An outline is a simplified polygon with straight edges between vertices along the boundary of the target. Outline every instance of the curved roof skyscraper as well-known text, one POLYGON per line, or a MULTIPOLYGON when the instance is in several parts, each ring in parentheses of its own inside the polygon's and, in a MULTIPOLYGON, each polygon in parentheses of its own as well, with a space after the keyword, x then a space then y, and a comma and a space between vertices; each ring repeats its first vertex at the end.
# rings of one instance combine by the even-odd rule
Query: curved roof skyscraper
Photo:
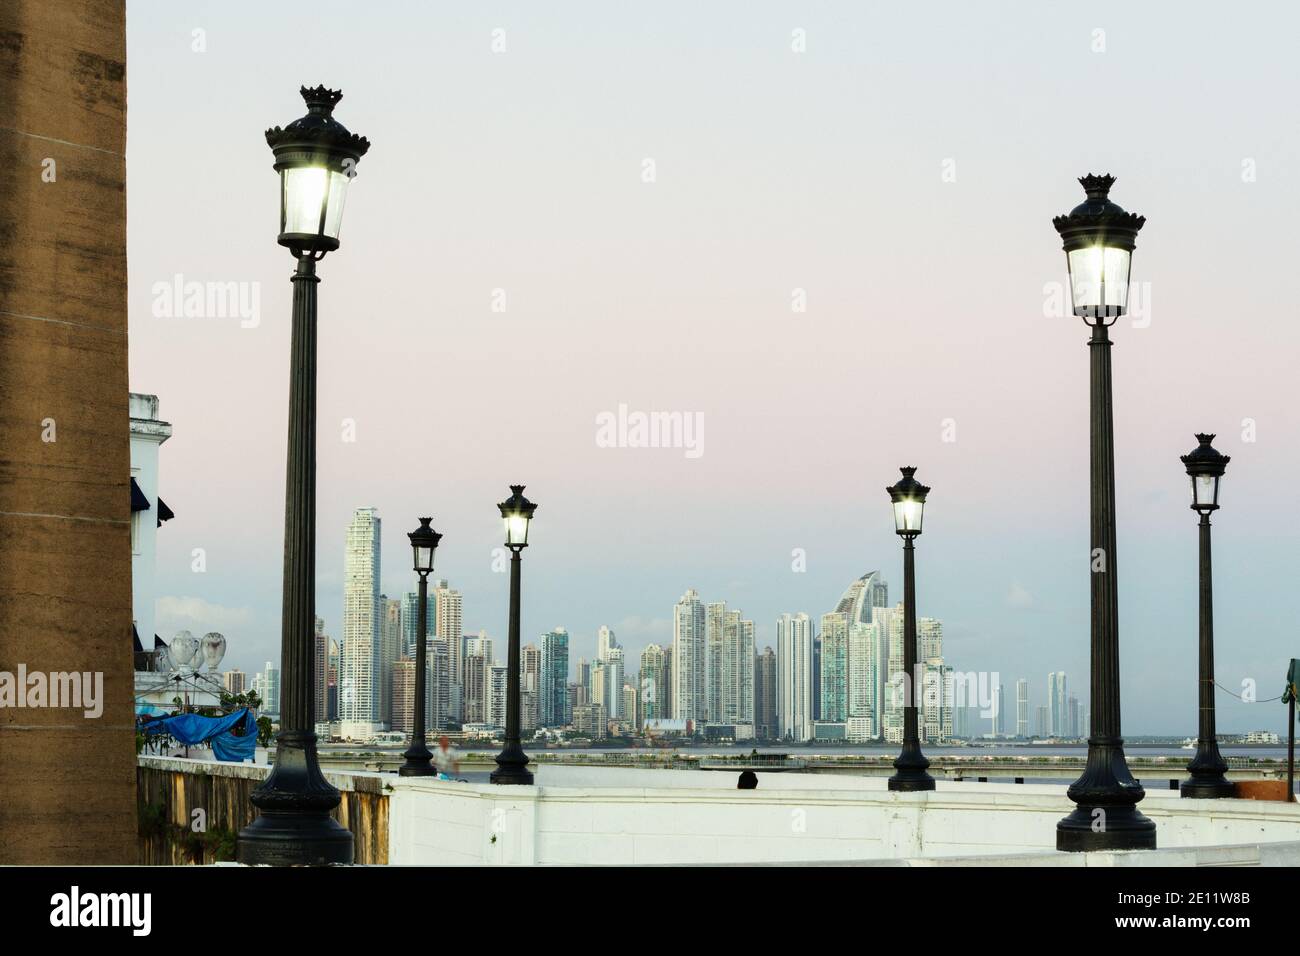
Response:
POLYGON ((872 607, 888 607, 888 586, 881 576, 880 571, 869 571, 852 583, 844 593, 834 611, 847 614, 850 626, 856 623, 872 623, 872 607))

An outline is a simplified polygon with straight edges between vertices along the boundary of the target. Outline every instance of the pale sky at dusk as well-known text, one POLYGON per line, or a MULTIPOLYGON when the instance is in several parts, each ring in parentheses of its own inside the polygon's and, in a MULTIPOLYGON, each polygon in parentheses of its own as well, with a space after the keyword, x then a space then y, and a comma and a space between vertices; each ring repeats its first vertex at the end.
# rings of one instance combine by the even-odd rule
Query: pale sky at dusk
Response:
MULTIPOLYGON (((596 628, 613 626, 633 662, 648 642, 671 642, 671 608, 688 586, 742 610, 768 646, 780 612, 826 613, 855 576, 879 568, 901 599, 901 554, 885 489, 908 463, 932 490, 918 552, 918 613, 944 621, 946 659, 959 671, 999 671, 1008 693, 1026 676, 1036 706, 1054 669, 1086 703, 1088 648, 1088 332, 1081 320, 1045 313, 1066 265, 1051 219, 1083 201, 1078 175, 1114 173, 1113 200, 1146 218, 1132 267, 1148 315, 1113 328, 1123 708, 1126 733, 1196 733, 1196 521, 1179 457, 1207 430, 1231 459, 1214 523, 1217 680, 1236 691, 1254 677, 1260 698, 1276 697, 1295 655, 1300 513, 1292 479, 1300 468, 1295 274, 1300 127, 1275 104, 1292 87, 1299 12, 1274 9, 1264 31, 1246 4, 1229 20, 1212 4, 1039 3, 967 4, 752 3, 280 3, 131 1, 128 5, 128 210, 131 390, 156 394, 175 435, 161 448, 161 494, 177 514, 158 534, 159 632, 222 630, 230 664, 251 671, 278 657, 292 256, 277 244, 278 184, 263 131, 303 115, 299 85, 341 87, 337 119, 372 142, 349 192, 339 249, 319 263, 318 613, 340 633, 344 532, 354 508, 376 506, 383 521, 383 587, 391 597, 413 588, 407 533, 428 513, 443 536, 436 573, 464 592, 464 629, 505 639, 508 577, 491 569, 501 534, 496 505, 518 481, 539 505, 523 567, 523 639, 566 625, 573 658, 594 656, 596 628), (703 451, 597 447, 595 418, 620 407, 703 416, 703 451), (180 273, 188 280, 260 284, 260 319, 154 317, 152 287, 180 273), (206 549, 206 572, 191 571, 192 549, 206 549), (807 572, 791 571, 793 549, 806 550, 807 572), (806 290, 807 312, 792 311, 794 289, 806 290), (793 30, 806 31, 806 53, 791 50, 793 30)), ((1282 704, 1243 705, 1219 695, 1219 731, 1285 728, 1282 704)))

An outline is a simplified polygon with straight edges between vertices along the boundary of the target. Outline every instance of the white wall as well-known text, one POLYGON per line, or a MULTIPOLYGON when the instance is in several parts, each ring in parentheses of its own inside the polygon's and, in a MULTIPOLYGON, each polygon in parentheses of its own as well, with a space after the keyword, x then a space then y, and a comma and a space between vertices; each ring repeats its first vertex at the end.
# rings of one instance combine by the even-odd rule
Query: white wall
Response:
MULTIPOLYGON (((129 397, 131 475, 151 504, 150 510, 134 513, 133 519, 132 588, 133 618, 143 647, 147 652, 153 649, 156 630, 156 582, 155 578, 159 477, 159 447, 172 433, 171 424, 158 420, 159 404, 156 396, 131 393, 129 397)), ((159 635, 169 641, 171 635, 159 635)))
MULTIPOLYGON (((756 791, 741 791, 711 784, 729 775, 697 771, 662 771, 608 768, 542 768, 537 787, 510 787, 401 778, 394 784, 390 805, 390 861, 396 864, 538 863, 547 864, 656 864, 921 860, 949 857, 1038 854, 1069 863, 1055 852, 1055 823, 1072 808, 1061 786, 942 783, 934 794, 889 794, 883 779, 764 774, 756 791), (589 786, 554 786, 552 770, 575 770, 588 776, 589 786), (627 785, 632 774, 643 786, 627 785)), ((1169 849, 1300 840, 1300 806, 1256 801, 1195 801, 1151 793, 1141 808, 1157 822, 1159 846, 1169 849)))

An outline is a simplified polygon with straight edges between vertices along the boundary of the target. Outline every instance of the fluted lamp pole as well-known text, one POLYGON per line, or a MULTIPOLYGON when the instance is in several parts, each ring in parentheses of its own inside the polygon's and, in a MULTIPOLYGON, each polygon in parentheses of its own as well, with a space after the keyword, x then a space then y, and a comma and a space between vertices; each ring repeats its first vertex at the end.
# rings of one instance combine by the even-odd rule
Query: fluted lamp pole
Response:
POLYGON ((1067 256, 1073 312, 1090 326, 1090 480, 1091 504, 1089 569, 1091 585, 1090 731, 1086 769, 1066 792, 1077 808, 1057 824, 1057 850, 1078 851, 1155 848, 1156 825, 1135 807, 1146 794, 1127 766, 1121 735, 1111 345, 1107 329, 1126 313, 1132 252, 1145 217, 1126 212, 1107 196, 1115 177, 1090 175, 1080 178, 1087 199, 1068 214, 1053 219, 1067 256))
POLYGON ((398 771, 401 776, 429 776, 435 773, 426 739, 427 605, 427 578, 434 568, 434 556, 442 536, 431 528, 431 517, 420 517, 420 527, 408 534, 413 551, 413 568, 419 578, 418 588, 417 632, 415 662, 415 693, 411 741, 404 754, 405 762, 398 771))
POLYGON ((236 857, 244 864, 317 865, 354 862, 354 842, 351 832, 330 816, 342 797, 321 773, 316 749, 314 687, 316 415, 317 261, 338 247, 344 198, 357 163, 370 147, 366 138, 348 132, 331 114, 342 92, 319 87, 300 90, 308 109, 306 116, 265 132, 280 178, 280 232, 278 240, 297 260, 293 289, 282 617, 281 729, 276 738, 276 758, 271 773, 249 798, 261 814, 238 834, 236 857))
POLYGON ((918 697, 921 692, 921 681, 916 680, 917 652, 914 541, 922 532, 924 503, 931 488, 918 482, 914 477, 916 467, 901 467, 901 480, 886 489, 891 498, 897 534, 904 539, 904 601, 903 666, 905 671, 904 732, 902 751, 894 763, 896 773, 888 779, 888 789, 892 791, 929 791, 935 789, 935 781, 928 773, 929 762, 922 752, 919 732, 918 697))
POLYGON ((1199 514, 1199 623, 1198 740, 1196 753, 1187 766, 1191 778, 1181 783, 1180 796, 1188 798, 1221 798, 1234 796, 1235 788, 1226 778, 1227 765, 1219 752, 1216 733, 1210 514, 1218 509, 1219 485, 1230 458, 1219 453, 1212 446, 1214 434, 1197 433, 1198 447, 1181 458, 1192 484, 1192 509, 1199 514))
POLYGON ((529 760, 523 749, 520 738, 520 582, 521 552, 528 544, 528 534, 530 523, 537 506, 523 495, 524 485, 510 485, 512 496, 498 505, 506 533, 506 546, 512 552, 510 578, 510 614, 509 618, 505 740, 503 749, 496 759, 498 767, 490 776, 492 784, 527 785, 533 784, 533 774, 527 770, 529 760))

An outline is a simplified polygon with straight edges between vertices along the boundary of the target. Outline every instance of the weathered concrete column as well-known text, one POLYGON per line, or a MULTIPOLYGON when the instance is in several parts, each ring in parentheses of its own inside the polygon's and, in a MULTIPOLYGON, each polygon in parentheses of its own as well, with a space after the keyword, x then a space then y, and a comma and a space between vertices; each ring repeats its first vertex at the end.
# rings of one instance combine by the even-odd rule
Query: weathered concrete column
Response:
POLYGON ((135 863, 136 837, 127 349, 125 3, 121 0, 8 0, 0 5, 0 229, 0 611, 0 682, 5 674, 57 672, 102 675, 102 714, 87 718, 84 708, 0 706, 0 864, 135 863))

